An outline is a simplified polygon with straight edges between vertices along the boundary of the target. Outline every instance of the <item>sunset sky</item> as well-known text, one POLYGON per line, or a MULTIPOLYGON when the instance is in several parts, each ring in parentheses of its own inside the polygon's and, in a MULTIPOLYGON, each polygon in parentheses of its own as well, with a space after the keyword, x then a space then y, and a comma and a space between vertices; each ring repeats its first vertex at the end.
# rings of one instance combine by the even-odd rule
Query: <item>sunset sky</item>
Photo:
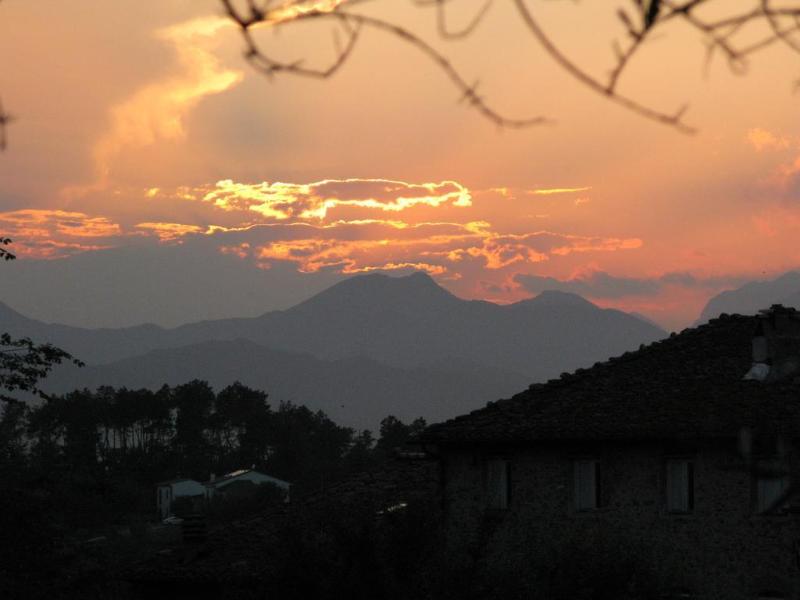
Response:
MULTIPOLYGON (((464 40, 448 41, 437 37, 435 11, 404 0, 373 0, 356 10, 404 25, 445 53, 494 109, 510 117, 546 116, 554 123, 523 129, 501 129, 468 107, 442 71, 416 48, 384 32, 366 29, 344 68, 327 81, 278 74, 270 80, 245 63, 242 40, 215 0, 77 0, 57 4, 8 0, 0 5, 0 98, 17 120, 9 127, 9 148, 0 157, 0 233, 13 238, 19 273, 44 261, 87 262, 87 254, 112 257, 111 249, 128 248, 118 269, 137 269, 142 256, 218 256, 245 266, 236 276, 264 283, 256 297, 240 302, 233 282, 227 306, 200 311, 154 311, 148 320, 170 326, 199 317, 243 316, 289 306, 339 279, 358 273, 426 271, 455 295, 506 303, 553 288, 576 292, 598 304, 643 313, 671 330, 691 324, 710 295, 753 279, 771 278, 800 265, 800 126, 794 89, 800 73, 797 56, 776 44, 752 57, 746 75, 734 75, 721 59, 704 69, 704 41, 679 25, 650 42, 620 82, 625 93, 670 113, 688 101, 687 121, 699 129, 693 136, 644 119, 591 92, 554 64, 525 29, 511 3, 496 2, 478 29, 464 40)), ((612 62, 611 40, 622 33, 610 3, 532 2, 553 37, 593 73, 605 74, 612 62)), ((336 54, 330 22, 263 27, 258 38, 281 59, 322 66, 336 54)), ((43 302, 30 316, 82 325, 132 325, 124 314, 92 321, 86 299, 72 299, 84 312, 46 314, 43 302)), ((483 2, 463 0, 451 14, 453 27, 466 23, 483 2)), ((230 263, 206 260, 210 282, 230 263)))

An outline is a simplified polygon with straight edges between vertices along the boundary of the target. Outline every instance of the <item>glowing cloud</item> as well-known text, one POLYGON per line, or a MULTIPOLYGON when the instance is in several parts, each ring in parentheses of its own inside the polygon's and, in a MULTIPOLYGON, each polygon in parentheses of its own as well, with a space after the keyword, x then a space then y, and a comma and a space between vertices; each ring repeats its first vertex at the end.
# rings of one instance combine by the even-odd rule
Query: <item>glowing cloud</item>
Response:
POLYGON ((583 192, 591 190, 592 186, 584 186, 580 187, 564 187, 542 188, 527 189, 521 188, 497 187, 490 188, 477 192, 487 192, 497 194, 502 197, 511 200, 516 200, 518 196, 546 196, 566 194, 571 194, 583 192))
POLYGON ((589 186, 582 187, 575 187, 553 188, 549 188, 537 189, 527 192, 533 195, 547 195, 564 194, 577 193, 587 191, 592 188, 589 186))
POLYGON ((191 233, 200 233, 204 231, 202 227, 194 225, 189 225, 177 223, 147 222, 136 224, 137 229, 143 230, 155 234, 161 241, 175 241, 191 233))
POLYGON ((223 68, 218 59, 208 50, 213 43, 215 34, 224 27, 232 25, 228 20, 220 17, 196 19, 157 31, 156 37, 171 45, 176 51, 182 74, 143 87, 127 100, 111 109, 111 128, 95 145, 93 151, 99 185, 104 182, 110 171, 112 159, 126 147, 142 147, 150 145, 159 139, 170 140, 181 139, 185 134, 183 122, 186 115, 201 99, 209 95, 221 93, 238 83, 243 77, 242 72, 223 68))
POLYGON ((265 25, 274 25, 291 21, 301 16, 313 13, 325 13, 332 12, 348 0, 291 0, 271 10, 267 14, 265 20, 265 25))
POLYGON ((109 246, 108 242, 123 234, 119 226, 104 217, 93 217, 83 213, 58 210, 31 209, 0 213, 0 230, 13 239, 15 244, 15 252, 21 256, 41 258, 58 258, 83 251, 101 249, 109 246))
POLYGON ((258 265, 271 264, 276 261, 293 262, 300 272, 311 273, 329 269, 348 274, 378 270, 389 270, 417 268, 433 274, 456 278, 465 270, 503 270, 513 265, 534 264, 573 252, 607 251, 637 248, 642 244, 639 239, 597 238, 559 234, 545 231, 526 234, 498 234, 487 222, 453 223, 425 223, 396 228, 389 222, 372 221, 356 223, 338 222, 330 225, 282 224, 257 226, 231 235, 224 234, 220 242, 222 252, 251 260, 258 265), (237 237, 241 240, 238 244, 229 242, 237 237))
POLYGON ((469 190, 455 181, 444 181, 436 183, 412 183, 382 179, 353 179, 325 180, 307 184, 284 183, 280 182, 251 184, 237 183, 231 180, 221 180, 203 196, 203 200, 225 211, 252 211, 268 219, 283 220, 325 220, 330 211, 339 207, 354 207, 391 212, 400 212, 416 206, 438 207, 445 204, 461 207, 471 207, 471 196, 469 190))
POLYGON ((749 144, 758 152, 766 150, 779 150, 788 148, 791 144, 789 139, 782 136, 778 136, 767 130, 760 128, 753 128, 747 131, 746 138, 749 144))

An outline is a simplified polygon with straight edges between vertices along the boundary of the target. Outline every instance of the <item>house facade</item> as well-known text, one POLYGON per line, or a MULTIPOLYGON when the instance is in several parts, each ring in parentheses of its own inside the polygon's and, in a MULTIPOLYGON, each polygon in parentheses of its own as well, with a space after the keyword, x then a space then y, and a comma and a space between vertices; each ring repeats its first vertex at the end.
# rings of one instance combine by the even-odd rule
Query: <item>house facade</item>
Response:
POLYGON ((800 314, 775 306, 757 317, 727 316, 623 356, 530 389, 514 397, 428 429, 420 440, 439 458, 448 552, 468 570, 483 573, 487 590, 505 588, 505 595, 554 598, 577 593, 584 597, 746 598, 800 598, 800 500, 794 492, 800 479, 797 452, 800 440, 800 349, 800 314))
POLYGON ((190 498, 203 498, 205 494, 205 488, 202 483, 189 479, 175 479, 158 483, 156 490, 156 498, 157 512, 160 518, 164 519, 172 515, 172 508, 173 502, 179 498, 189 497, 190 498))

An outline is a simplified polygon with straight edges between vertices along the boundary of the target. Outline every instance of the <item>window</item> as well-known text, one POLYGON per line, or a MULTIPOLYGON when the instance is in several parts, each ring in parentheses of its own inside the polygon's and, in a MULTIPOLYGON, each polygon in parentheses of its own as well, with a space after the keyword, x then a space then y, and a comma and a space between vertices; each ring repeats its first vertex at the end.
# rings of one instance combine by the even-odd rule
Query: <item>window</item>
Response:
POLYGON ((508 508, 510 496, 510 466, 509 461, 502 459, 492 459, 487 462, 486 480, 487 488, 487 508, 494 509, 504 510, 508 508))
POLYGON ((668 460, 666 466, 666 508, 668 513, 688 513, 692 511, 694 507, 694 466, 691 461, 673 459, 675 460, 668 460))
POLYGON ((768 511, 780 511, 786 508, 785 502, 781 507, 778 503, 781 499, 789 486, 788 477, 759 475, 756 479, 756 512, 760 513, 764 513, 768 511))
POLYGON ((595 509, 600 506, 599 463, 595 460, 577 460, 575 463, 575 507, 577 511, 587 511, 595 509))

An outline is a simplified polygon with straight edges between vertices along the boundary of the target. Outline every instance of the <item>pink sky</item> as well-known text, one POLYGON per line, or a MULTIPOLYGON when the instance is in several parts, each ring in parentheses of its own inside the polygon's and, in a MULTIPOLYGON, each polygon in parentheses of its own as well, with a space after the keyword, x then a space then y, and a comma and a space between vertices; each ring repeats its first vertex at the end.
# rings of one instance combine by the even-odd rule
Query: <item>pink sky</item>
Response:
MULTIPOLYGON (((69 260, 74 254, 130 244, 175 245, 203 235, 222 252, 252 265, 254 278, 284 262, 311 279, 331 270, 342 274, 423 269, 458 296, 510 303, 549 287, 571 289, 602 305, 642 312, 672 329, 692 322, 709 296, 747 280, 771 277, 800 266, 800 134, 793 83, 797 76, 796 56, 776 45, 753 57, 746 76, 732 75, 723 62, 714 63, 704 77, 702 40, 679 26, 645 48, 622 83, 626 93, 668 111, 689 100, 687 120, 700 130, 691 137, 646 120, 598 97, 554 65, 525 30, 511 5, 497 3, 476 32, 464 41, 450 42, 437 38, 434 12, 406 2, 377 0, 358 9, 405 25, 440 48, 498 111, 513 117, 547 115, 555 124, 518 130, 500 129, 458 101, 459 93, 420 51, 378 31, 366 31, 350 60, 334 78, 323 81, 277 76, 271 82, 245 64, 237 31, 222 19, 217 0, 160 0, 145 7, 140 0, 86 0, 56 14, 44 3, 14 2, 0 4, 0 49, 7 58, 0 80, 3 103, 19 120, 9 129, 10 147, 0 159, 0 232, 13 238, 21 259, 69 260)), ((554 2, 535 5, 552 34, 576 58, 601 75, 611 62, 610 40, 620 31, 608 6, 554 2)), ((335 54, 329 25, 315 23, 258 32, 264 43, 285 61, 307 56, 308 64, 321 64, 335 54)), ((451 18, 463 24, 481 3, 464 0, 451 18)))

